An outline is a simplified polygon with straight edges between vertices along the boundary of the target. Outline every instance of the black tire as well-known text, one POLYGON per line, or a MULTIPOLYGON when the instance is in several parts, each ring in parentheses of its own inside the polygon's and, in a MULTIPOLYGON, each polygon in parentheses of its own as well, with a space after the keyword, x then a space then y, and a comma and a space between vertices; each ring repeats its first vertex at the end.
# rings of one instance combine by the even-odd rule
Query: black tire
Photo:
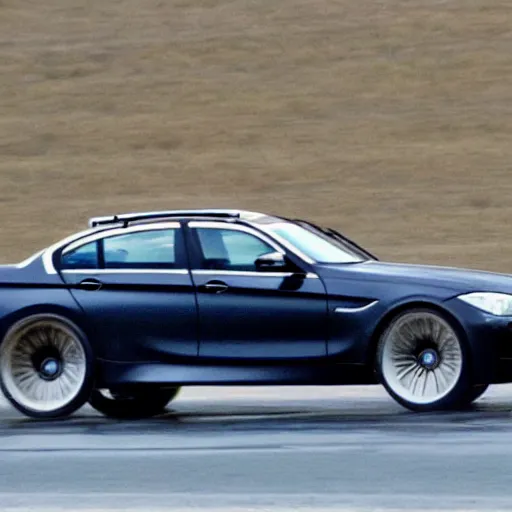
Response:
POLYGON ((119 419, 141 419, 155 416, 164 412, 166 405, 178 395, 180 388, 175 386, 175 388, 155 389, 148 390, 148 389, 135 390, 130 392, 111 392, 109 397, 104 391, 97 389, 93 390, 89 399, 89 403, 93 408, 107 417, 119 419))
POLYGON ((92 349, 84 333, 70 320, 61 316, 52 314, 37 314, 19 320, 8 330, 0 346, 0 387, 7 400, 18 410, 27 416, 38 419, 53 419, 65 417, 76 411, 87 402, 93 385, 94 371, 94 359, 92 349))
POLYGON ((489 386, 489 384, 479 384, 477 385, 473 385, 470 389, 468 393, 467 400, 466 404, 467 403, 468 405, 472 403, 482 396, 487 390, 489 386))
POLYGON ((413 411, 424 412, 457 408, 466 402, 470 391, 470 382, 469 353, 462 330, 454 321, 434 309, 422 308, 414 308, 402 312, 393 318, 381 336, 377 347, 376 368, 379 379, 391 396, 403 406, 413 411))

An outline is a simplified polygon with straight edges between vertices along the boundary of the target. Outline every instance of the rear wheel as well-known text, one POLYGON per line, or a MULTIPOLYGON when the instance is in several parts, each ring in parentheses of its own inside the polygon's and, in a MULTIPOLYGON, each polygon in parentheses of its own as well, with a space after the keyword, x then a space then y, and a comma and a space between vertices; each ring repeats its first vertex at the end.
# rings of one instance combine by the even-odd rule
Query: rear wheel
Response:
POLYGON ((391 396, 403 406, 416 411, 430 411, 457 407, 466 402, 470 392, 467 350, 456 327, 443 315, 433 310, 425 309, 415 309, 403 312, 393 319, 379 341, 377 357, 377 369, 381 381, 391 396))
POLYGON ((90 346, 85 336, 75 325, 65 318, 54 315, 34 315, 18 322, 9 329, 0 347, 0 386, 7 399, 20 411, 28 416, 36 418, 57 418, 67 416, 82 406, 87 400, 92 386, 93 372, 93 358, 90 346))
POLYGON ((94 389, 89 399, 89 403, 94 409, 108 417, 114 418, 135 419, 148 418, 162 413, 165 409, 166 405, 178 395, 180 387, 169 388, 161 389, 125 391, 121 392, 104 389, 94 389))

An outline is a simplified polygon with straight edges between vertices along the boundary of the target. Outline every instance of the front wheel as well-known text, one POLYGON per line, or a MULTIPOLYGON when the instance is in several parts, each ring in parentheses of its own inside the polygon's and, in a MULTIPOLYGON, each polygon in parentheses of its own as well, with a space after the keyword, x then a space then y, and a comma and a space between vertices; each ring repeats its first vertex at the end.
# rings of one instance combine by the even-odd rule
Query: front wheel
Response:
POLYGON ((86 403, 92 386, 93 374, 93 357, 91 348, 85 336, 76 325, 61 316, 40 314, 28 317, 19 321, 9 329, 0 346, 0 386, 5 396, 19 411, 28 416, 39 419, 58 418, 69 415, 86 403))
POLYGON ((489 386, 489 384, 479 384, 471 387, 469 391, 467 402, 468 402, 468 405, 472 403, 482 396, 487 390, 489 386))
POLYGON ((403 312, 393 319, 380 338, 377 354, 377 371, 381 381, 391 396, 404 407, 416 411, 430 411, 454 408, 466 402, 470 391, 468 360, 467 350, 457 328, 443 315, 433 310, 425 309, 415 309, 403 312))
POLYGON ((148 418, 162 413, 165 409, 166 405, 178 395, 180 387, 174 387, 172 388, 119 392, 108 390, 98 389, 94 389, 89 399, 89 403, 94 409, 108 417, 122 419, 137 419, 148 418))

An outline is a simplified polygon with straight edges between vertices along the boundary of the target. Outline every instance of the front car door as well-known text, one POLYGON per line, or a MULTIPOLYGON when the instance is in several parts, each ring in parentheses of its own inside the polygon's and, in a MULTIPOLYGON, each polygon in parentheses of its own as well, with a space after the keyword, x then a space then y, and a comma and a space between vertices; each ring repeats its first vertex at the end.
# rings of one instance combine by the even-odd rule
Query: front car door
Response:
POLYGON ((188 268, 182 229, 177 221, 150 225, 140 225, 127 228, 116 228, 89 236, 66 247, 60 256, 59 272, 70 288, 75 299, 88 317, 97 350, 97 356, 103 359, 122 362, 133 361, 160 362, 170 361, 177 356, 197 356, 198 346, 196 323, 197 311, 193 286, 188 268))
POLYGON ((191 255, 192 277, 196 289, 199 317, 199 353, 200 357, 251 359, 294 359, 326 356, 327 332, 327 301, 324 285, 316 275, 291 270, 282 272, 259 271, 255 264, 257 258, 265 253, 278 252, 285 253, 284 249, 266 235, 248 226, 212 221, 192 221, 188 223, 187 239, 191 255))

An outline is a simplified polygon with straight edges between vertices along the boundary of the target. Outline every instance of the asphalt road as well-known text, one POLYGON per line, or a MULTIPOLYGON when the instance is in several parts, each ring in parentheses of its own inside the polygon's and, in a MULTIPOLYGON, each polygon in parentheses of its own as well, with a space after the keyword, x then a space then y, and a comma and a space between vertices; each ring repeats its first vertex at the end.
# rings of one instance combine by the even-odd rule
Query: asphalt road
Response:
POLYGON ((412 414, 394 403, 380 387, 308 388, 192 388, 184 391, 164 416, 146 421, 108 421, 86 407, 67 420, 46 422, 26 420, 2 402, 0 406, 0 510, 145 510, 184 510, 231 511, 254 510, 454 510, 512 510, 512 386, 496 386, 480 399, 472 410, 454 413, 412 414))

